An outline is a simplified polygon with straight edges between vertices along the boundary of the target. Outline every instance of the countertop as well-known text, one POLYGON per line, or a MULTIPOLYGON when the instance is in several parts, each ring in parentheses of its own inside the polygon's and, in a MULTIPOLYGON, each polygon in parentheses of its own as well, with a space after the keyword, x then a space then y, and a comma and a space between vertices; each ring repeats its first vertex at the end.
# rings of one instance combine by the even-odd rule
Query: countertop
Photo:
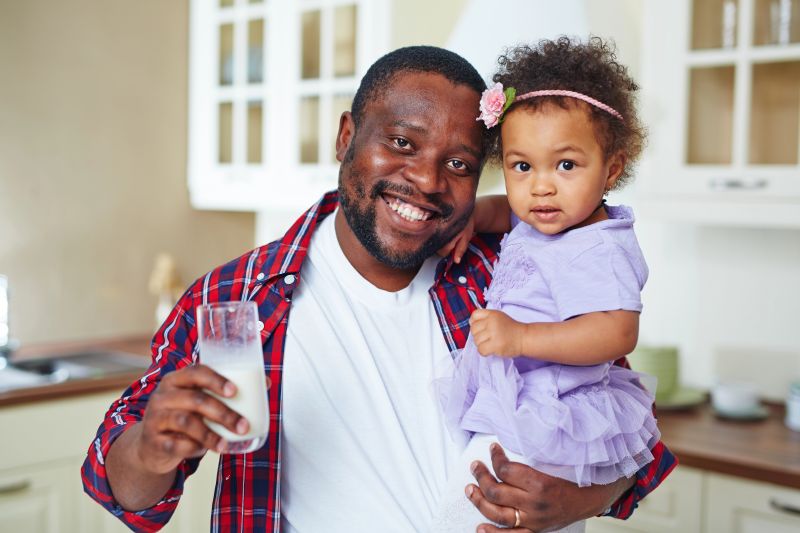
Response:
MULTIPOLYGON (((782 405, 769 404, 769 418, 758 421, 742 421, 728 420, 716 417, 710 405, 706 403, 691 409, 678 411, 658 411, 658 423, 662 433, 662 440, 678 457, 682 465, 800 489, 800 433, 789 430, 783 423, 784 409, 782 405)), ((66 397, 115 389, 121 392, 136 379, 140 377, 139 373, 127 373, 99 379, 90 379, 0 393, 0 407, 33 402, 57 400, 66 397)), ((124 338, 79 342, 57 343, 21 349, 14 358, 31 359, 88 349, 109 349, 150 357, 150 335, 140 335, 124 338)))
POLYGON ((768 404, 769 415, 766 419, 755 421, 744 421, 723 419, 715 415, 711 406, 706 403, 689 410, 679 411, 659 411, 658 424, 662 432, 662 440, 678 458, 681 464, 707 470, 800 489, 800 433, 788 429, 783 422, 784 406, 779 404, 768 404))
MULTIPOLYGON (((141 372, 120 373, 110 376, 93 379, 84 379, 21 389, 0 393, 0 408, 12 405, 41 401, 56 400, 67 397, 109 390, 117 390, 121 392, 140 376, 141 372)), ((60 354, 72 353, 84 350, 106 350, 123 352, 149 359, 151 335, 137 335, 129 337, 86 341, 76 341, 53 343, 24 347, 14 353, 12 360, 24 360, 51 357, 56 357, 60 354)))

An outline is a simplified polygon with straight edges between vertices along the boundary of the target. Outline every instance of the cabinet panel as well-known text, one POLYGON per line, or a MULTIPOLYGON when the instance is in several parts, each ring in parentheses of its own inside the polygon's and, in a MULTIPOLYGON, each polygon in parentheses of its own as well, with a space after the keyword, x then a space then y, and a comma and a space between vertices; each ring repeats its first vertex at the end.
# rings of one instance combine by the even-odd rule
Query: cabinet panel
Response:
POLYGON ((764 483, 750 482, 722 475, 709 473, 707 477, 706 499, 708 508, 705 531, 712 532, 722 531, 740 533, 797 533, 800 529, 800 491, 764 483))
POLYGON ((74 496, 69 489, 69 477, 78 475, 67 465, 57 465, 3 471, 0 475, 0 533, 70 533, 78 531, 68 515, 74 496))
POLYGON ((644 533, 699 533, 701 529, 701 513, 703 476, 702 472, 688 467, 679 466, 657 489, 641 502, 631 518, 625 521, 608 518, 597 518, 587 521, 587 533, 635 532, 644 533))

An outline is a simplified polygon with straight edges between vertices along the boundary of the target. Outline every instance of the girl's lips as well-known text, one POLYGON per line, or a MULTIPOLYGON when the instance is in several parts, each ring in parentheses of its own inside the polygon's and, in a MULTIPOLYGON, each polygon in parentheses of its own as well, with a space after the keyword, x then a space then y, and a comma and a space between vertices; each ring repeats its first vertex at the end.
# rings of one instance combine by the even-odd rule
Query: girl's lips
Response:
POLYGON ((552 222, 556 220, 560 214, 560 210, 553 208, 543 208, 541 209, 532 209, 531 211, 535 217, 539 220, 543 222, 552 222))

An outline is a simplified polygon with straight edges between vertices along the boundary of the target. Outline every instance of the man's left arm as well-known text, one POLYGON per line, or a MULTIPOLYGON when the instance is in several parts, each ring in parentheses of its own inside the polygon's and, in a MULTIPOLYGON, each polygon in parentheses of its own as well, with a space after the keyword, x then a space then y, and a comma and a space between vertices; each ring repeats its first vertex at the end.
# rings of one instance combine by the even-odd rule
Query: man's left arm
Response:
MULTIPOLYGON (((467 489, 467 495, 485 517, 499 524, 513 528, 519 511, 519 525, 511 531, 551 531, 562 528, 577 521, 599 515, 607 515, 622 519, 630 517, 640 500, 659 485, 677 464, 674 455, 659 441, 652 450, 654 460, 643 468, 631 479, 623 478, 609 485, 595 485, 581 488, 568 481, 543 474, 526 465, 509 461, 499 445, 493 445, 491 451, 492 463, 497 479, 481 462, 476 462, 473 469, 478 485, 470 485, 467 489)), ((485 523, 481 528, 484 533, 496 533, 504 530, 485 523)))

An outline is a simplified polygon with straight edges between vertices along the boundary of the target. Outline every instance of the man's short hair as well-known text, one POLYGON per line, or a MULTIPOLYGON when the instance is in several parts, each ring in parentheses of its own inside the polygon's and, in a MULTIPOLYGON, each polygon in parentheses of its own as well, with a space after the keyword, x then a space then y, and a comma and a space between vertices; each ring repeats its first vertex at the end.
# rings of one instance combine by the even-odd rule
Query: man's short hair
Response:
POLYGON ((397 49, 383 56, 372 65, 362 79, 352 104, 352 114, 355 125, 359 126, 367 102, 380 98, 382 92, 390 83, 395 75, 404 72, 415 72, 432 73, 441 75, 456 85, 465 85, 471 87, 479 94, 486 89, 486 84, 475 68, 465 59, 459 55, 446 49, 430 46, 410 46, 397 49))

